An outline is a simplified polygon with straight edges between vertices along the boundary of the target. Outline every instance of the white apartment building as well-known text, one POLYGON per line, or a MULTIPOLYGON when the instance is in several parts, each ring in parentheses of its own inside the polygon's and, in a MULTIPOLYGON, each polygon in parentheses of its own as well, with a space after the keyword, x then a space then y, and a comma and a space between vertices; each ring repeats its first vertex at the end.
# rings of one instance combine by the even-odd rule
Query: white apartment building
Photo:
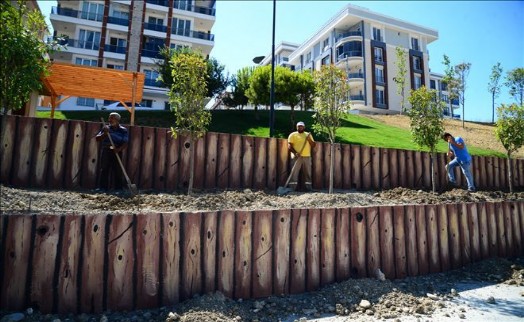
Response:
MULTIPOLYGON (((141 72, 145 74, 142 108, 159 109, 169 109, 167 90, 156 80, 158 76, 156 62, 160 60, 159 49, 165 45, 172 48, 190 47, 208 56, 214 45, 214 36, 211 31, 215 21, 215 0, 129 0, 75 1, 57 0, 58 6, 52 8, 50 18, 54 31, 54 36, 65 36, 66 49, 56 52, 51 56, 54 61, 60 62, 141 72)), ((61 110, 91 110, 103 108, 114 102, 101 100, 96 98, 80 97, 67 99, 57 108, 61 110)))
MULTIPOLYGON (((364 8, 349 4, 333 17, 311 37, 289 54, 285 51, 274 51, 278 61, 284 61, 298 71, 303 70, 319 70, 322 65, 333 64, 347 72, 351 88, 350 99, 352 103, 352 113, 374 113, 391 114, 400 112, 401 97, 397 92, 397 86, 393 78, 397 76, 397 60, 396 47, 400 47, 405 51, 407 72, 405 94, 409 96, 409 91, 430 84, 429 58, 427 45, 438 39, 438 31, 374 12, 364 8)), ((260 63, 263 65, 272 63, 270 54, 260 63)), ((435 73, 435 80, 439 78, 435 73)))
POLYGON ((438 95, 441 101, 445 103, 444 116, 445 117, 460 119, 462 116, 454 111, 460 108, 459 100, 455 98, 451 100, 451 105, 450 103, 449 94, 447 90, 447 86, 445 82, 442 81, 444 75, 433 72, 430 72, 430 84, 429 88, 437 91, 437 95, 438 95))

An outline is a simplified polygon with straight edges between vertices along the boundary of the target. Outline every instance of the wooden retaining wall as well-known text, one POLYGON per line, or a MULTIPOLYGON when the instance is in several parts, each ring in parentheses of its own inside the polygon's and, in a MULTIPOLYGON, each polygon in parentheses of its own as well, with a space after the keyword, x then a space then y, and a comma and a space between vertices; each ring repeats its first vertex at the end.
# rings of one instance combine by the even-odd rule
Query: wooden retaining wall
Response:
MULTIPOLYGON (((99 146, 94 138, 100 127, 99 123, 79 121, 69 121, 11 116, 4 116, 6 120, 6 135, 2 138, 1 147, 0 182, 17 187, 29 187, 63 189, 94 189, 97 183, 99 146)), ((273 190, 284 184, 291 168, 286 139, 265 138, 217 133, 208 133, 196 143, 194 188, 236 189, 247 188, 273 190)), ((399 187, 431 190, 429 153, 346 144, 335 144, 335 170, 334 189, 378 190, 399 187)), ((133 126, 129 128, 131 144, 122 157, 132 182, 142 190, 171 191, 187 187, 189 179, 189 141, 184 137, 172 138, 165 128, 133 126)), ((487 190, 507 190, 507 160, 502 158, 473 156, 473 170, 477 188, 487 190)), ((329 167, 330 153, 329 144, 319 142, 313 157, 313 185, 315 189, 327 189, 329 182, 329 167)), ((440 152, 436 159, 435 176, 438 189, 445 185, 447 180, 445 171, 446 155, 440 152)), ((524 188, 524 159, 512 160, 514 187, 524 188)), ((457 167, 456 174, 458 184, 465 185, 465 180, 457 167)))
POLYGON ((130 214, 126 215, 98 214, 35 215, 5 214, 0 215, 0 259, 0 307, 9 310, 21 310, 27 307, 37 308, 44 312, 76 313, 151 308, 174 304, 198 294, 219 290, 229 297, 246 299, 311 291, 328 284, 353 278, 374 276, 379 267, 389 280, 450 270, 490 257, 524 256, 524 201, 478 203, 311 209, 130 214))

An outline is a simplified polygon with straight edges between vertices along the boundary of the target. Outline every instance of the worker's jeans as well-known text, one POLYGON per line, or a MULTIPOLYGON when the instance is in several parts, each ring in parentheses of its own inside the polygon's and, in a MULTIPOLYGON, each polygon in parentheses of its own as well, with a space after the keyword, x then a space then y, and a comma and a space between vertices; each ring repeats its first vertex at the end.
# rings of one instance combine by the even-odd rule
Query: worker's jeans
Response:
MULTIPOLYGON (((122 180, 123 174, 115 153, 111 149, 103 147, 101 151, 101 156, 100 163, 101 161, 100 170, 100 183, 99 187, 104 190, 109 190, 110 177, 112 176, 114 181, 114 189, 119 190, 123 189, 123 184, 122 180)), ((120 151, 119 156, 122 157, 122 153, 120 151)))
POLYGON ((289 186, 295 190, 297 186, 299 174, 300 174, 300 170, 304 171, 305 183, 307 190, 312 190, 312 172, 311 170, 312 166, 311 157, 299 157, 295 159, 295 164, 293 168, 294 171, 291 175, 289 186))
POLYGON ((461 162, 456 158, 449 163, 448 163, 446 167, 449 181, 452 183, 456 183, 455 177, 454 170, 455 167, 460 166, 464 175, 466 178, 468 186, 468 190, 475 190, 474 180, 473 177, 471 170, 471 162, 461 162))

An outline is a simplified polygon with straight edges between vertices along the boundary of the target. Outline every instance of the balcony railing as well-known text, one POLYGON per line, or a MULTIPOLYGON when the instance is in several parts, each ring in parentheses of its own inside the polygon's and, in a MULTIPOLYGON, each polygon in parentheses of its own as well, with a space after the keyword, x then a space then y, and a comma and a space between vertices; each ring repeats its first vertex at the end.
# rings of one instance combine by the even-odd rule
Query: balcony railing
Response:
POLYGON ((159 50, 143 49, 142 50, 142 57, 147 57, 152 58, 161 59, 163 58, 159 50))
POLYGON ((107 43, 104 47, 104 50, 107 52, 111 52, 115 53, 124 54, 126 53, 126 47, 114 45, 107 45, 107 43))
POLYGON ((171 33, 177 35, 207 40, 212 41, 214 41, 214 34, 203 32, 181 28, 173 28, 171 33))
POLYGON ((349 32, 342 33, 337 36, 336 41, 337 42, 341 39, 353 36, 362 36, 362 35, 361 31, 347 31, 349 32))
POLYGON ((99 43, 96 43, 92 41, 79 40, 71 39, 63 39, 59 40, 55 38, 50 38, 50 40, 57 40, 59 45, 77 48, 92 50, 99 50, 99 43))
POLYGON ((163 25, 159 24, 148 23, 144 23, 144 28, 150 30, 162 32, 166 33, 165 32, 167 31, 167 27, 163 25))
POLYGON ((94 21, 99 21, 100 23, 103 19, 103 14, 97 14, 92 12, 80 11, 68 8, 56 7, 52 7, 52 14, 55 14, 65 16, 94 21))
POLYGON ((129 19, 113 17, 109 16, 108 19, 108 23, 117 24, 115 25, 129 26, 129 19))
MULTIPOLYGON (((198 6, 192 5, 190 5, 186 2, 182 2, 174 1, 173 8, 181 10, 189 11, 202 14, 208 15, 215 16, 215 9, 198 6)), ((168 0, 146 0, 147 3, 163 6, 167 7, 169 5, 168 0)))
POLYGON ((364 74, 362 73, 348 73, 348 75, 347 75, 349 79, 364 78, 364 74))
POLYGON ((340 53, 338 56, 338 60, 341 60, 345 58, 352 57, 362 57, 362 51, 347 51, 340 53))
POLYGON ((165 87, 163 83, 154 79, 145 79, 144 81, 144 85, 147 86, 158 87, 163 88, 165 87))
POLYGON ((350 100, 353 101, 362 101, 364 100, 364 96, 362 95, 350 95, 350 100))

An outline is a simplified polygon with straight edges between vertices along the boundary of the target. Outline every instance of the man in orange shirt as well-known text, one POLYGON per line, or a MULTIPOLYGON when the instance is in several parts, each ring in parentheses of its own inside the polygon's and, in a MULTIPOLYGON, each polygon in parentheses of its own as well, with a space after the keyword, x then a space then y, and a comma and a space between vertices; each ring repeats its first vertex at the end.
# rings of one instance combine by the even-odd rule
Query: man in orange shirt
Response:
POLYGON ((305 122, 297 122, 297 131, 291 133, 288 138, 288 148, 295 157, 295 162, 297 163, 291 176, 289 186, 295 190, 297 185, 299 175, 301 170, 304 170, 306 188, 310 191, 312 190, 312 170, 311 153, 316 144, 311 133, 305 132, 305 122))

